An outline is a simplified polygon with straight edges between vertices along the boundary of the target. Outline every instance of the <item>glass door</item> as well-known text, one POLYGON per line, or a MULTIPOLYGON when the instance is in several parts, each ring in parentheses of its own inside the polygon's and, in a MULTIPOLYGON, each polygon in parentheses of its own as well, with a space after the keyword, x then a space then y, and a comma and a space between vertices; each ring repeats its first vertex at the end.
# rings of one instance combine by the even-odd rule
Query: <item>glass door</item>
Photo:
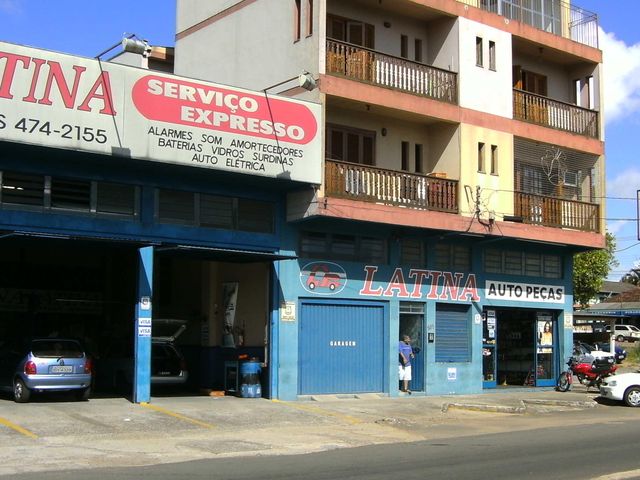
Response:
POLYGON ((483 314, 483 346, 482 350, 483 360, 483 388, 496 388, 497 384, 496 379, 497 374, 496 355, 497 329, 497 319, 495 310, 486 310, 483 314))
POLYGON ((536 312, 536 320, 535 324, 536 334, 536 359, 535 386, 551 386, 555 385, 554 350, 556 344, 555 339, 555 326, 556 322, 553 321, 553 314, 549 312, 536 312))
POLYGON ((414 358, 411 362, 412 378, 409 384, 409 389, 413 391, 424 391, 425 371, 425 358, 423 341, 424 309, 424 304, 408 302, 400 302, 400 318, 399 341, 407 334, 411 339, 411 344, 414 354, 414 358))

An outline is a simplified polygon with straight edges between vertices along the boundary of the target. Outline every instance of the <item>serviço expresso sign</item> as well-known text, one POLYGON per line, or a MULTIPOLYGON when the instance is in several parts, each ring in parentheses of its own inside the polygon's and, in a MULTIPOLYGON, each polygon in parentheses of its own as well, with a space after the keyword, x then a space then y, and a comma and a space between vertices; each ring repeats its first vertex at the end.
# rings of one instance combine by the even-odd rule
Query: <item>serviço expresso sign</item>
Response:
POLYGON ((320 105, 233 87, 149 71, 142 69, 0 42, 0 140, 10 141, 185 165, 321 184, 320 105))

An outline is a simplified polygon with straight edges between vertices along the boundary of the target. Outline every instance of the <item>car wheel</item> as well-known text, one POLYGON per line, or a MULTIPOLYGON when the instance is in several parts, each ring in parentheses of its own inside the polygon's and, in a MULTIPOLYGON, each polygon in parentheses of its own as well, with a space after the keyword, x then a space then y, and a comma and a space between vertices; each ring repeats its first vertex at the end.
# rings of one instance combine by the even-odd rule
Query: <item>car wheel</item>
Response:
POLYGON ((620 335, 619 335, 616 337, 616 341, 619 342, 623 342, 624 340, 624 336, 620 335))
POLYGON ((31 396, 31 392, 26 386, 22 380, 18 378, 19 379, 15 379, 13 391, 14 395, 14 401, 17 403, 25 403, 29 402, 31 396))
POLYGON ((89 398, 91 393, 91 389, 89 388, 84 388, 86 389, 79 390, 75 392, 75 396, 78 401, 87 401, 89 398))
POLYGON ((640 387, 636 386, 632 386, 625 391, 624 396, 624 401, 627 406, 632 407, 640 407, 640 387))

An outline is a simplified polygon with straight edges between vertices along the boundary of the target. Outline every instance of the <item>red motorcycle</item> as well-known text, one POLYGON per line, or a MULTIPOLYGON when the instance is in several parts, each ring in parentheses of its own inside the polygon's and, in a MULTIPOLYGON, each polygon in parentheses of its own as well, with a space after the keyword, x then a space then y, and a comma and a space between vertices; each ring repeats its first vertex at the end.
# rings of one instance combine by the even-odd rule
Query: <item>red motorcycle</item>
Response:
POLYGON ((557 381, 556 389, 561 392, 565 392, 569 390, 573 382, 573 376, 575 375, 581 384, 586 385, 587 390, 591 387, 595 387, 599 390, 603 379, 615 373, 617 367, 614 357, 597 358, 592 362, 588 362, 571 357, 567 363, 569 369, 561 373, 557 381))

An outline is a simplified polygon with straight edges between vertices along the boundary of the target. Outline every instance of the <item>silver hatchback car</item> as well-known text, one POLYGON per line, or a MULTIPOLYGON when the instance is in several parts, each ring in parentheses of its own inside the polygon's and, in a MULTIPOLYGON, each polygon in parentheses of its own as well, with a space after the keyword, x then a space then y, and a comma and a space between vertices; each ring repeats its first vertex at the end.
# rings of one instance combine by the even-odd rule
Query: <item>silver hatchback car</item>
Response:
POLYGON ((28 342, 23 346, 5 346, 0 353, 0 388, 13 391, 14 400, 19 403, 24 403, 29 401, 33 392, 56 391, 73 391, 78 400, 87 400, 91 392, 92 374, 92 361, 85 352, 79 342, 70 339, 54 338, 37 338, 28 342))

